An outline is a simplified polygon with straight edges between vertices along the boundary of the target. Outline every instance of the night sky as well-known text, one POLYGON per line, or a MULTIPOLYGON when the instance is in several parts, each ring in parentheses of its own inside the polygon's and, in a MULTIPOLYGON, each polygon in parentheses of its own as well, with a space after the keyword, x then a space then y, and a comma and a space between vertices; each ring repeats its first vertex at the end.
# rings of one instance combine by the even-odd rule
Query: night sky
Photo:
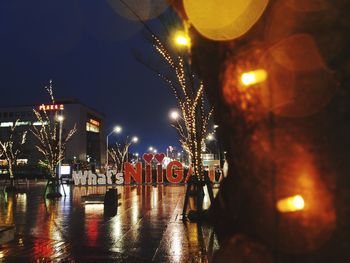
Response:
MULTIPOLYGON (((163 152, 168 145, 178 145, 176 133, 170 126, 168 115, 170 109, 176 108, 176 102, 168 86, 145 66, 139 63, 133 54, 134 49, 143 52, 145 57, 157 57, 156 52, 145 48, 145 42, 140 23, 129 21, 118 16, 105 1, 91 0, 74 1, 70 0, 51 1, 45 0, 28 1, 22 0, 1 0, 0 5, 0 81, 1 90, 0 106, 19 105, 26 105, 49 102, 49 98, 44 89, 50 78, 53 80, 56 99, 65 98, 75 98, 105 114, 107 130, 111 131, 115 123, 124 126, 123 135, 137 135, 140 139, 138 145, 132 147, 131 151, 137 151, 142 153, 151 145, 163 152)), ((116 139, 110 136, 110 141, 116 139)))

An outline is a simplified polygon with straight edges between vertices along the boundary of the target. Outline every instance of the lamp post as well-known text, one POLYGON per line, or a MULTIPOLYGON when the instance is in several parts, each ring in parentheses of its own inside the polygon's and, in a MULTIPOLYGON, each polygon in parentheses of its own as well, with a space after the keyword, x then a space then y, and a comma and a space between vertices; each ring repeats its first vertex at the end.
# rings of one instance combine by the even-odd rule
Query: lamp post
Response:
POLYGON ((64 118, 63 115, 58 115, 57 120, 59 123, 59 140, 58 144, 59 148, 59 155, 58 172, 58 180, 60 179, 61 175, 61 163, 62 147, 62 131, 64 118))
MULTIPOLYGON (((137 136, 133 136, 135 137, 132 137, 130 145, 133 143, 135 144, 136 143, 140 140, 139 139, 137 136)), ((129 160, 129 152, 128 148, 129 150, 129 146, 127 149, 126 158, 127 163, 129 160)))
POLYGON ((106 174, 108 171, 108 145, 109 143, 108 138, 111 134, 115 133, 118 134, 122 132, 122 127, 118 125, 119 126, 115 126, 113 130, 106 136, 106 174))

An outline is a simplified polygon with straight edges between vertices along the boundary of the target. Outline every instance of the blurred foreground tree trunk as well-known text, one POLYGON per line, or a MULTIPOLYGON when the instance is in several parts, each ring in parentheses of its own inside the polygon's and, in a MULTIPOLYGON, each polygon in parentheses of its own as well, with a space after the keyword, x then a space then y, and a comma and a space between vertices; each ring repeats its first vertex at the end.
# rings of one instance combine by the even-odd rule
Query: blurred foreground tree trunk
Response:
MULTIPOLYGON (((326 1, 306 1, 297 5, 294 1, 271 1, 264 14, 248 33, 236 40, 221 42, 214 42, 203 37, 192 27, 192 60, 206 86, 211 104, 215 107, 214 120, 220 126, 219 136, 227 153, 228 173, 222 183, 214 204, 211 208, 211 220, 214 225, 222 247, 221 255, 228 251, 234 252, 225 246, 236 246, 237 235, 244 236, 249 240, 262 244, 277 261, 290 262, 342 262, 349 261, 350 211, 350 180, 348 176, 350 169, 350 69, 349 38, 350 19, 347 13, 350 3, 342 0, 326 1), (302 196, 305 203, 302 211, 284 212, 276 208, 279 201, 295 195, 302 196), (266 81, 247 87, 242 80, 242 74, 259 69, 265 70, 267 76, 266 81)), ((252 245, 251 254, 257 253, 269 261, 266 253, 252 245)), ((185 19, 187 19, 179 0, 174 6, 185 19)))

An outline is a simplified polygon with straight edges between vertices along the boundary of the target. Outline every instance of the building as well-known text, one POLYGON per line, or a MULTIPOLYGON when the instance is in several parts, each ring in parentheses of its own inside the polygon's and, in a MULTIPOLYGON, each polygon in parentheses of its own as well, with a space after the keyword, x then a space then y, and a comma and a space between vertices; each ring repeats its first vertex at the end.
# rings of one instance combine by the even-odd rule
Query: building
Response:
MULTIPOLYGON (((0 138, 4 137, 6 133, 6 129, 10 128, 16 120, 19 120, 18 125, 18 131, 29 130, 33 126, 40 126, 41 124, 37 119, 32 109, 40 111, 46 111, 52 121, 57 114, 62 114, 64 118, 62 128, 62 134, 66 133, 76 125, 77 131, 68 143, 66 149, 64 162, 85 161, 94 164, 98 167, 105 162, 105 158, 106 146, 104 132, 104 115, 89 107, 75 100, 69 100, 65 101, 59 101, 55 104, 45 104, 26 106, 22 106, 4 107, 0 108, 0 138)), ((19 158, 18 162, 30 166, 37 166, 39 161, 42 157, 35 147, 37 143, 37 139, 28 131, 27 137, 27 141, 19 158)), ((0 165, 6 165, 5 160, 0 160, 0 165)))

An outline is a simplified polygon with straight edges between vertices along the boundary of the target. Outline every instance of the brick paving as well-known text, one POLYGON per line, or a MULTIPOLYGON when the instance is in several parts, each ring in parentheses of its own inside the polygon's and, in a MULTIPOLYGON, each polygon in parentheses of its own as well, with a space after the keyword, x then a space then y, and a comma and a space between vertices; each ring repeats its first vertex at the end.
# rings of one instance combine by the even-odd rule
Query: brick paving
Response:
POLYGON ((218 247, 215 235, 210 227, 193 223, 183 223, 181 214, 185 189, 184 186, 118 186, 118 191, 121 195, 120 204, 116 215, 111 217, 104 214, 103 204, 83 204, 80 197, 89 194, 104 194, 107 187, 83 187, 65 186, 67 196, 55 201, 46 200, 41 196, 44 189, 44 183, 34 183, 23 187, 23 193, 15 194, 0 193, 0 223, 15 224, 16 228, 16 239, 0 247, 0 262, 7 262, 207 262, 218 247))

